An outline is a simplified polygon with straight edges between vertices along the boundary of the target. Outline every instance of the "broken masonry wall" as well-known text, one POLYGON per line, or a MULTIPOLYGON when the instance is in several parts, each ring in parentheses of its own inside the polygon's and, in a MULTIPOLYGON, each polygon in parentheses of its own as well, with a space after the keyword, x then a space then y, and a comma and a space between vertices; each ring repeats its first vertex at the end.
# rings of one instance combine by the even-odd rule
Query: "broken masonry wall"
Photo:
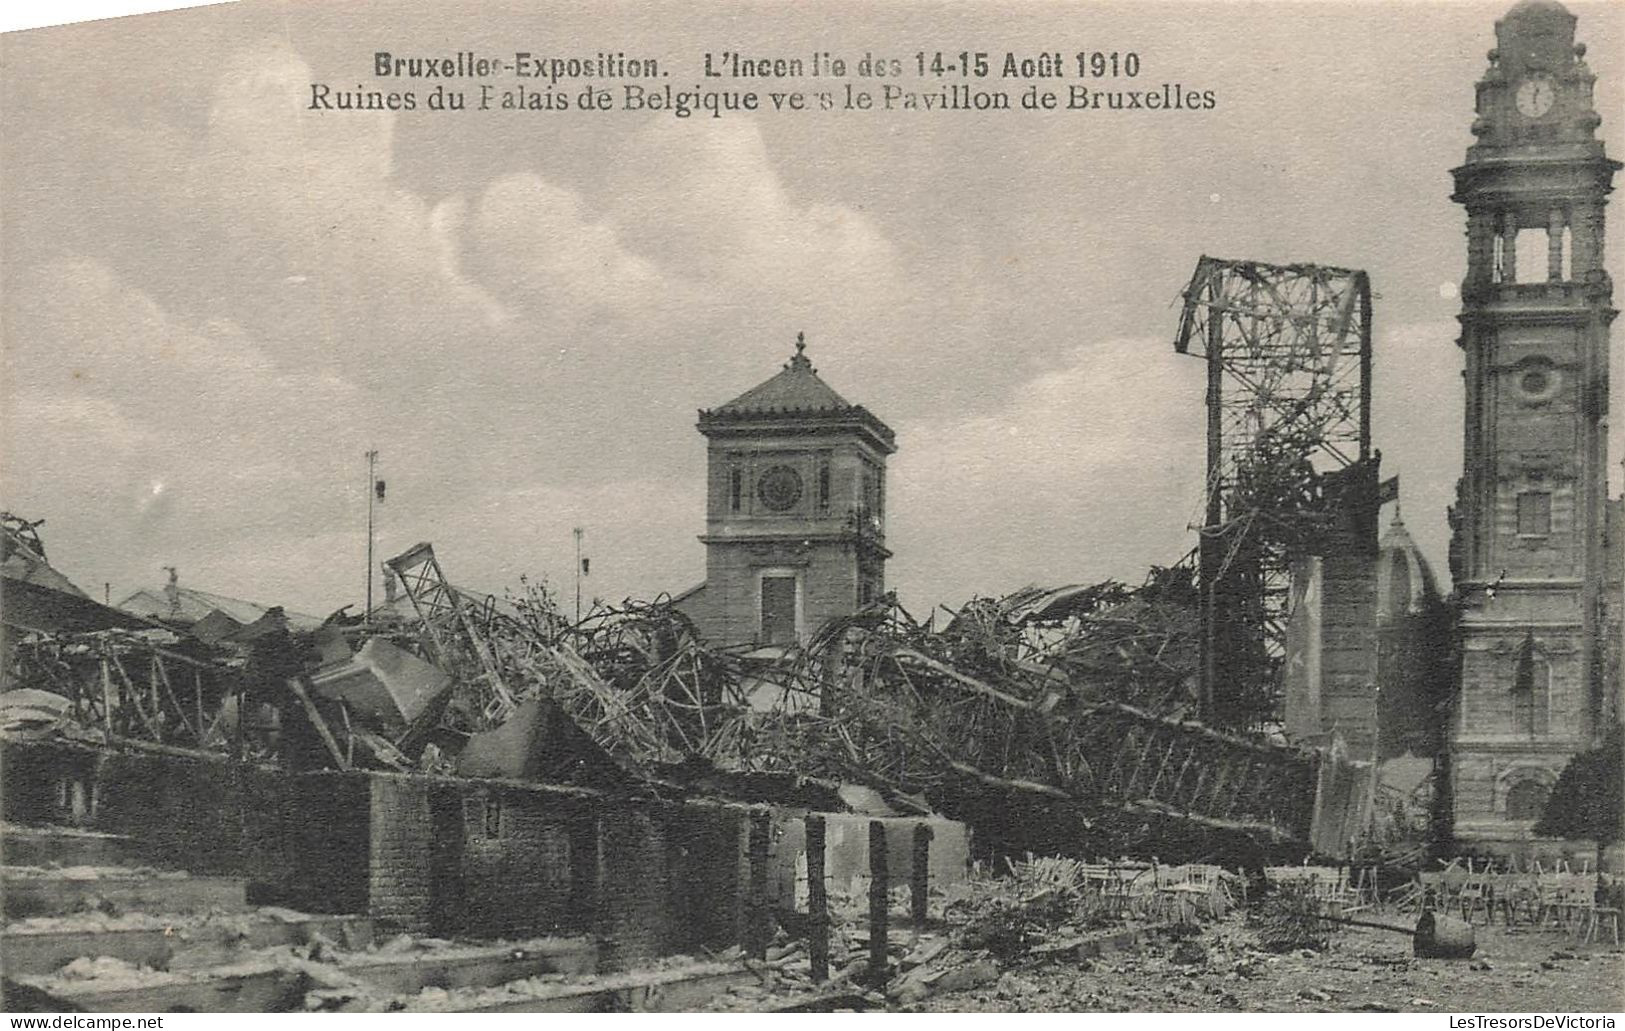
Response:
POLYGON ((672 936, 672 909, 666 902, 674 893, 666 860, 668 814, 646 807, 637 807, 623 814, 602 814, 599 821, 601 843, 598 858, 600 904, 594 931, 600 943, 600 959, 610 969, 622 968, 630 961, 678 950, 663 947, 672 936))
POLYGON ((1370 826, 1372 805, 1378 768, 1374 761, 1353 761, 1344 757, 1335 749, 1322 750, 1317 773, 1317 787, 1314 814, 1309 843, 1314 852, 1322 857, 1345 858, 1352 854, 1355 843, 1370 826))
POLYGON ((581 799, 549 798, 522 791, 484 786, 466 789, 456 785, 437 787, 435 809, 437 836, 434 845, 442 871, 439 927, 455 933, 479 936, 514 936, 580 929, 579 913, 573 908, 573 834, 581 799))
MULTIPOLYGON (((658 956, 741 943, 751 906, 748 831, 752 807, 709 800, 670 802, 609 796, 587 790, 516 782, 357 771, 293 774, 218 758, 111 751, 68 742, 0 745, 5 819, 24 824, 70 823, 129 836, 135 860, 153 866, 246 878, 254 901, 308 911, 369 914, 387 929, 472 938, 586 935, 599 941, 603 968, 625 967, 658 956)), ((799 908, 798 883, 804 881, 804 813, 778 808, 773 811, 767 884, 770 906, 799 908)), ((851 891, 868 876, 868 816, 828 813, 828 872, 837 891, 851 891)), ((932 883, 949 883, 963 876, 969 842, 964 824, 933 820, 932 883)), ((888 838, 892 883, 908 883, 915 818, 890 818, 888 838)))
POLYGON ((430 845, 434 840, 431 804, 431 785, 426 779, 405 778, 371 778, 369 793, 367 872, 368 880, 368 914, 393 929, 415 932, 431 931, 434 920, 434 853, 430 845))
POLYGON ((279 770, 210 757, 108 750, 61 741, 36 743, 0 742, 0 799, 6 821, 31 825, 67 824, 127 836, 130 860, 157 868, 246 878, 251 902, 281 904, 313 912, 356 912, 365 898, 365 882, 354 875, 357 857, 365 858, 365 843, 356 832, 366 827, 366 798, 323 775, 291 775, 279 770))
POLYGON ((293 774, 212 757, 115 751, 61 741, 0 744, 0 796, 6 821, 27 825, 70 824, 128 836, 131 861, 155 867, 246 878, 252 901, 308 911, 369 914, 386 927, 461 937, 526 937, 556 932, 601 937, 609 963, 737 943, 744 920, 746 808, 713 803, 683 804, 621 799, 541 785, 367 772, 293 774))
POLYGON ((28 826, 55 824, 88 827, 94 824, 99 806, 96 771, 101 756, 93 750, 62 748, 36 743, 0 742, 0 816, 9 823, 28 826))
POLYGON ((286 810, 284 840, 289 845, 292 872, 286 896, 289 906, 309 911, 348 914, 365 913, 369 887, 363 872, 369 849, 369 786, 352 775, 324 772, 294 776, 284 799, 286 810))
MULTIPOLYGON (((909 817, 880 817, 851 813, 826 813, 825 872, 829 892, 856 897, 866 892, 870 877, 869 824, 878 820, 886 827, 888 884, 894 889, 909 885, 913 876, 915 827, 925 825, 932 831, 927 861, 928 883, 933 889, 965 881, 970 861, 970 830, 965 823, 941 818, 909 817)), ((806 903, 806 845, 804 813, 775 813, 770 841, 771 874, 769 883, 776 905, 804 910, 806 903)))
POLYGON ((683 951, 693 951, 702 946, 728 945, 744 940, 749 878, 748 845, 748 814, 737 807, 711 806, 685 806, 668 827, 666 855, 673 883, 685 889, 676 893, 671 940, 683 944, 683 951))
POLYGON ((358 773, 370 782, 366 912, 388 928, 463 937, 523 937, 557 933, 590 935, 601 943, 600 961, 607 969, 656 956, 729 945, 740 940, 748 869, 745 859, 745 808, 715 804, 682 804, 620 798, 516 782, 358 773))

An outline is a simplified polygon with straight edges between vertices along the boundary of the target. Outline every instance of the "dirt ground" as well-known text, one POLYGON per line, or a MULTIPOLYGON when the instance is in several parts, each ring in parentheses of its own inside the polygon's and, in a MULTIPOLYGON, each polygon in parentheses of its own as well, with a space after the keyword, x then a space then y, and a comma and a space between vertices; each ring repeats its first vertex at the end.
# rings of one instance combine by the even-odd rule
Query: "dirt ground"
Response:
POLYGON ((903 1009, 935 1011, 1415 1011, 1465 1014, 1508 1012, 1571 1013, 1625 1010, 1625 950, 1609 942, 1582 944, 1561 933, 1510 932, 1499 925, 1475 928, 1478 951, 1471 961, 1413 959, 1409 936, 1362 928, 1340 928, 1325 952, 1258 953, 1238 917, 1209 926, 1185 941, 1164 939, 1092 960, 1031 965, 1009 964, 993 979, 956 991, 939 993, 903 1009))

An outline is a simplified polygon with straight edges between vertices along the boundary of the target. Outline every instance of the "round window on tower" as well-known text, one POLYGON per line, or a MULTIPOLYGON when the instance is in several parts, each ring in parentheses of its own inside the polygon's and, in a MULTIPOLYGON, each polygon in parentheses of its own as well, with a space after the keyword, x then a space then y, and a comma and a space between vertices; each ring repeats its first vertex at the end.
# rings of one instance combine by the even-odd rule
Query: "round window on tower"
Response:
POLYGON ((767 469, 758 480, 757 495, 765 509, 774 512, 784 512, 793 508, 802 496, 802 481, 798 472, 788 465, 776 465, 767 469))
POLYGON ((1517 394, 1522 401, 1529 404, 1543 403, 1555 397, 1561 384, 1560 373, 1551 362, 1543 358, 1527 359, 1513 370, 1513 380, 1517 394))

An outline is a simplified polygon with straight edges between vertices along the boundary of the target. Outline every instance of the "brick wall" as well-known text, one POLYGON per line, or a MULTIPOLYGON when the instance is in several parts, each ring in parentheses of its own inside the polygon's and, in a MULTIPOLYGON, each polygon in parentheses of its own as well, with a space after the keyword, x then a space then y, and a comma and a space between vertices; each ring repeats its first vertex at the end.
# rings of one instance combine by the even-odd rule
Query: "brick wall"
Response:
POLYGON ((453 924, 459 933, 487 936, 530 935, 576 929, 572 904, 573 841, 571 804, 531 792, 490 787, 455 792, 457 831, 463 838, 456 876, 464 903, 453 924))
POLYGON ((386 928, 469 937, 527 937, 559 932, 600 936, 607 966, 739 941, 747 879, 744 808, 622 799, 502 782, 361 773, 289 774, 221 760, 106 752, 77 746, 6 744, 0 747, 1 800, 6 820, 29 824, 65 822, 56 804, 64 778, 83 781, 96 803, 81 822, 96 829, 131 835, 142 861, 170 868, 247 877, 255 900, 316 912, 368 912, 386 928))
POLYGON ((318 773, 293 777, 283 805, 282 839, 290 873, 287 883, 286 904, 304 911, 361 914, 368 910, 368 878, 370 787, 365 778, 354 774, 318 773))
POLYGON ((431 806, 431 783, 427 779, 400 777, 371 779, 370 792, 371 813, 368 860, 368 893, 370 914, 388 927, 411 931, 430 931, 434 922, 434 836, 431 806))
POLYGON ((158 868, 247 878, 250 901, 322 912, 359 912, 364 901, 363 886, 355 876, 343 876, 363 853, 367 806, 355 780, 347 787, 329 775, 296 775, 226 760, 134 752, 110 752, 59 742, 0 745, 0 778, 5 819, 23 824, 76 824, 129 837, 135 860, 158 868))
POLYGON ((589 934, 600 940, 603 965, 624 965, 646 958, 738 941, 746 876, 742 810, 711 805, 687 805, 601 797, 504 782, 372 775, 367 910, 385 926, 450 936, 519 938, 549 934, 589 934))
POLYGON ((604 812, 599 817, 601 845, 598 858, 599 908, 594 927, 600 943, 600 958, 610 968, 623 967, 638 959, 662 954, 671 932, 671 908, 668 904, 673 889, 667 859, 667 815, 649 806, 635 806, 619 814, 604 812))
POLYGON ((809 635, 831 619, 855 612, 858 601, 858 562, 853 541, 817 541, 804 546, 798 541, 751 542, 709 545, 706 588, 695 611, 700 626, 707 639, 729 644, 755 642, 758 630, 758 572, 769 568, 795 571, 801 579, 802 631, 809 635))
POLYGON ((672 898, 671 944, 679 951, 691 952, 701 946, 722 947, 740 941, 745 918, 748 877, 747 844, 747 820, 742 810, 690 806, 679 809, 667 828, 666 853, 671 883, 680 888, 672 898))

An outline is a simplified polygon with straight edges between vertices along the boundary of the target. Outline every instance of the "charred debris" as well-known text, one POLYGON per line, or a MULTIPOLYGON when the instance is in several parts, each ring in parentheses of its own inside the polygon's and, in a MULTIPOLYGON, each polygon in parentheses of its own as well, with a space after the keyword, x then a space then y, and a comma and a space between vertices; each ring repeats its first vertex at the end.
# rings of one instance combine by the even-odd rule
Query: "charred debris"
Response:
POLYGON ((369 620, 340 609, 316 625, 274 608, 248 623, 219 610, 189 621, 138 618, 88 599, 48 565, 34 524, 7 516, 4 735, 11 740, 70 739, 103 747, 221 756, 295 772, 356 769, 543 782, 675 800, 695 795, 839 813, 856 792, 900 814, 938 814, 968 822, 984 856, 1123 854, 1156 848, 1164 857, 1254 862, 1266 856, 1304 855, 1314 797, 1316 754, 1195 723, 1201 643, 1199 598, 1189 565, 1155 570, 1139 588, 1113 582, 1049 590, 1032 588, 917 619, 889 597, 820 629, 803 645, 765 651, 709 645, 668 598, 598 607, 575 622, 543 583, 525 580, 504 598, 473 596, 452 586, 426 542, 384 563, 408 604, 377 609, 369 620))

